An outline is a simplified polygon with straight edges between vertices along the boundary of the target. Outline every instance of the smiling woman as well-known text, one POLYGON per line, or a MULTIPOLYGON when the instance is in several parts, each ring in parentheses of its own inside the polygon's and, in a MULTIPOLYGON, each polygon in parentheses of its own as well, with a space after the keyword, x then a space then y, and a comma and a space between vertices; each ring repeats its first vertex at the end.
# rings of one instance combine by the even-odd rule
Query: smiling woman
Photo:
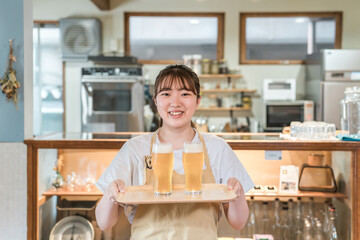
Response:
MULTIPOLYGON (((161 71, 156 79, 154 99, 163 124, 156 132, 133 138, 125 144, 96 184, 105 193, 96 209, 96 217, 100 228, 105 229, 113 226, 123 211, 115 200, 117 195, 127 191, 126 186, 133 185, 152 185, 157 182, 154 179, 160 168, 155 171, 147 167, 147 159, 154 156, 156 145, 160 143, 165 143, 171 145, 173 150, 171 159, 172 169, 171 175, 172 184, 183 184, 185 180, 185 171, 182 158, 184 142, 200 142, 204 153, 204 161, 202 175, 201 183, 226 183, 228 190, 233 190, 236 195, 232 202, 222 204, 229 224, 237 230, 241 229, 244 225, 248 216, 248 209, 244 193, 253 187, 253 182, 237 157, 228 144, 215 135, 205 134, 200 134, 192 124, 191 119, 200 102, 200 88, 198 76, 189 68, 183 65, 170 65, 161 71)), ((174 239, 174 235, 178 239, 217 239, 217 228, 219 216, 220 204, 215 202, 197 203, 188 203, 154 204, 141 204, 134 208, 126 208, 127 218, 132 224, 131 239, 174 239)), ((161 164, 167 165, 165 161, 161 164)))

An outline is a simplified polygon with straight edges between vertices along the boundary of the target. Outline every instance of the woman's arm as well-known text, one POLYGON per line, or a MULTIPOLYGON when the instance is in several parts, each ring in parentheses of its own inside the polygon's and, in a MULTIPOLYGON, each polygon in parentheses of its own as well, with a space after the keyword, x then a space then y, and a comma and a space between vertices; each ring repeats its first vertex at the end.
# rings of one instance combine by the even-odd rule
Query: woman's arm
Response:
POLYGON ((232 178, 228 179, 227 184, 229 190, 234 190, 237 195, 237 197, 232 201, 228 203, 224 203, 223 205, 225 214, 230 225, 234 228, 238 230, 242 229, 246 223, 249 213, 249 211, 244 192, 243 188, 240 182, 235 178, 232 178))
POLYGON ((95 211, 97 223, 101 230, 105 230, 110 228, 115 225, 121 213, 122 215, 123 213, 123 207, 122 207, 115 202, 116 196, 119 192, 125 192, 125 185, 123 181, 121 180, 116 180, 112 182, 111 182, 105 192, 102 198, 97 206, 95 211))

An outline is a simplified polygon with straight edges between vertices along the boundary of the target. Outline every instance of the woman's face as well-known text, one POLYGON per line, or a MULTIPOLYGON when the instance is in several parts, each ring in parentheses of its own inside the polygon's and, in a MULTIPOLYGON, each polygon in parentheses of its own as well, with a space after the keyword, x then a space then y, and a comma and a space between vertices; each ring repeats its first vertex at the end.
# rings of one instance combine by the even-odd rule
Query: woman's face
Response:
POLYGON ((156 97, 155 101, 159 115, 163 120, 163 127, 180 128, 187 126, 191 126, 191 119, 194 113, 200 102, 200 96, 199 98, 191 91, 185 89, 178 84, 178 82, 174 82, 169 89, 164 88, 160 91, 156 97))

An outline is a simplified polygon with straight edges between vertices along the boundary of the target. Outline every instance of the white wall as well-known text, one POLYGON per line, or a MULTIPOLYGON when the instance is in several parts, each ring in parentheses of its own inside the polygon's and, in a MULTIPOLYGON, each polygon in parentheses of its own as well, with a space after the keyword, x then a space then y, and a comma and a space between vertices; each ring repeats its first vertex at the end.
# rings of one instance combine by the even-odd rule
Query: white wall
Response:
POLYGON ((1 215, 0 218, 0 239, 26 239, 27 224, 26 220, 27 212, 26 213, 27 205, 27 179, 26 168, 26 146, 22 143, 0 143, 0 182, 0 203, 1 201, 0 210, 1 215))
MULTIPOLYGON (((225 49, 224 56, 228 61, 229 69, 239 69, 243 75, 249 89, 257 89, 259 94, 261 94, 262 88, 262 82, 264 78, 296 78, 298 82, 298 88, 297 93, 301 95, 304 94, 305 68, 301 65, 239 65, 239 12, 294 12, 305 11, 309 12, 320 11, 343 11, 343 21, 342 48, 355 48, 360 49, 360 29, 358 25, 360 22, 360 14, 357 13, 360 8, 360 1, 356 0, 316 0, 318 1, 306 0, 295 1, 287 0, 216 0, 184 0, 180 1, 168 0, 111 0, 111 11, 99 11, 90 0, 79 0, 75 1, 67 0, 55 0, 51 1, 43 0, 34 0, 34 19, 39 20, 57 20, 62 17, 81 16, 91 16, 100 18, 103 25, 103 38, 104 52, 109 52, 110 39, 116 39, 123 44, 124 36, 124 18, 123 13, 127 11, 132 12, 169 12, 173 11, 180 12, 225 12, 225 49)), ((153 81, 158 72, 163 66, 159 65, 148 65, 143 67, 153 81)), ((254 99, 253 104, 253 111, 257 120, 261 119, 262 106, 260 99, 254 99)), ((123 52, 123 46, 118 50, 123 52)))

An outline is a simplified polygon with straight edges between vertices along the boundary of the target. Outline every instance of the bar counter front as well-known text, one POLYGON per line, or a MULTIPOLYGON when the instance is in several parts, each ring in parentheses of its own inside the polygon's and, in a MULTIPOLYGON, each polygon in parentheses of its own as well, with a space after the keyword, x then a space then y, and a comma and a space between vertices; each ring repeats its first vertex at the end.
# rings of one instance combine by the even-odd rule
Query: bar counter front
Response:
MULTIPOLYGON (((327 162, 334 170, 338 190, 334 193, 328 192, 300 191, 288 194, 278 192, 269 194, 265 193, 257 194, 252 192, 246 193, 247 199, 251 196, 262 199, 273 198, 277 197, 282 198, 313 197, 317 199, 330 199, 346 210, 339 210, 338 217, 344 222, 339 231, 343 239, 360 239, 360 192, 360 168, 359 163, 360 155, 359 142, 345 141, 295 141, 281 139, 279 133, 261 133, 257 134, 243 133, 211 133, 223 138, 235 152, 253 179, 256 185, 261 184, 265 185, 269 182, 278 187, 278 179, 280 165, 300 165, 307 162, 306 156, 314 152, 320 152, 326 154, 327 162), (264 158, 266 152, 275 152, 279 152, 283 160, 269 160, 264 158)), ((86 196, 101 197, 102 193, 95 188, 90 191, 69 191, 65 189, 45 190, 40 187, 49 184, 42 182, 43 169, 38 166, 42 155, 38 152, 50 149, 57 151, 55 158, 46 159, 40 161, 48 161, 55 162, 59 159, 59 155, 66 159, 69 154, 80 156, 84 153, 88 152, 95 156, 97 151, 111 151, 110 156, 114 155, 128 139, 144 133, 135 133, 127 132, 125 133, 57 133, 25 140, 27 147, 27 240, 39 239, 40 235, 40 207, 53 196, 86 196)), ((78 158, 72 157, 71 164, 65 162, 64 170, 68 165, 75 166, 78 158)), ((107 157, 107 162, 111 161, 113 157, 107 157)))

